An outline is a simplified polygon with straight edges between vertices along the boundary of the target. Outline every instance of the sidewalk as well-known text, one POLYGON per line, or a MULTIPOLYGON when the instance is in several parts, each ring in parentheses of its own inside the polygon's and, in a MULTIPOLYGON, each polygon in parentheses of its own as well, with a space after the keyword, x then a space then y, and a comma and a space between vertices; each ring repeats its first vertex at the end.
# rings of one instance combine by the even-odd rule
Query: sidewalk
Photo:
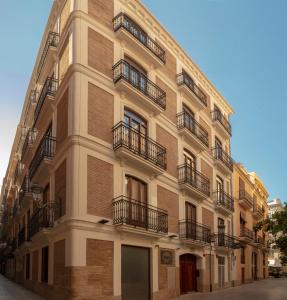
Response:
POLYGON ((19 285, 11 281, 4 277, 5 276, 0 275, 0 299, 3 300, 43 300, 43 298, 42 298, 19 285))

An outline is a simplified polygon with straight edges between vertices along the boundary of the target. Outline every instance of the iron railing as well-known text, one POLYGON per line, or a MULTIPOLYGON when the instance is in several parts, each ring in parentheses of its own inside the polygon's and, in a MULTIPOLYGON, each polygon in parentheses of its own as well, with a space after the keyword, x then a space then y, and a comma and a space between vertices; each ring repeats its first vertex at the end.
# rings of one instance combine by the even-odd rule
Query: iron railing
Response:
POLYGON ((263 238, 260 236, 256 236, 256 234, 254 240, 256 244, 263 245, 265 244, 263 238))
POLYGON ((193 116, 191 116, 188 112, 184 111, 180 112, 182 113, 177 114, 177 125, 178 129, 186 128, 187 129, 200 141, 206 146, 208 147, 209 145, 208 132, 195 120, 193 116))
POLYGON ((52 77, 48 77, 45 82, 42 89, 35 109, 34 116, 34 125, 35 125, 38 119, 42 108, 46 98, 48 95, 54 97, 56 93, 58 86, 58 80, 52 77))
POLYGON ((208 178, 198 171, 194 170, 190 165, 186 164, 181 164, 183 165, 178 166, 178 176, 179 184, 188 184, 190 185, 197 190, 205 194, 207 197, 210 196, 210 182, 208 178))
POLYGON ((233 249, 236 247, 236 242, 234 237, 226 234, 224 233, 215 233, 214 236, 215 246, 223 247, 233 249))
POLYGON ((37 132, 35 128, 30 128, 27 133, 22 147, 22 152, 21 159, 23 160, 24 157, 26 152, 29 145, 33 144, 36 138, 36 136, 37 132))
POLYGON ((25 226, 19 231, 18 236, 18 247, 20 247, 26 240, 26 226, 25 226))
POLYGON ((49 32, 47 40, 42 53, 38 66, 37 71, 37 80, 39 79, 42 69, 45 63, 46 58, 50 47, 54 47, 57 48, 59 41, 59 34, 55 32, 49 32))
POLYGON ((213 156, 216 160, 220 160, 230 171, 233 171, 233 160, 228 153, 223 150, 223 149, 219 147, 215 147, 212 149, 213 155, 213 156))
POLYGON ((249 238, 247 239, 253 240, 254 238, 254 232, 251 230, 243 226, 241 226, 240 231, 240 237, 249 238))
POLYGON ((36 209, 31 218, 29 226, 29 237, 31 238, 43 228, 49 228, 53 227, 54 223, 54 208, 53 203, 46 203, 43 207, 36 209))
POLYGON ((24 179, 19 192, 19 206, 22 207, 23 203, 23 201, 25 197, 28 193, 31 193, 31 189, 29 177, 27 175, 24 179))
POLYGON ((240 189, 239 192, 239 200, 243 200, 248 203, 248 204, 251 208, 253 205, 253 199, 251 195, 244 189, 240 189))
POLYGON ((186 72, 181 72, 183 73, 177 74, 177 84, 180 86, 185 85, 190 91, 194 93, 204 106, 207 106, 207 97, 203 91, 200 88, 194 81, 186 72))
POLYGON ((215 121, 213 122, 218 121, 228 133, 230 136, 232 133, 232 128, 230 123, 228 119, 223 115, 221 111, 217 109, 217 110, 212 111, 212 120, 215 121))
POLYGON ((131 127, 123 122, 119 122, 118 124, 114 126, 112 130, 113 132, 113 149, 116 150, 120 148, 124 148, 157 166, 165 170, 166 168, 166 148, 162 146, 155 141, 150 138, 146 135, 143 134, 139 131, 131 127))
POLYGON ((124 196, 120 196, 116 198, 112 201, 113 209, 113 223, 116 225, 127 225, 141 228, 155 232, 166 234, 168 231, 168 215, 166 211, 162 209, 156 207, 124 196))
POLYGON ((196 222, 192 220, 184 219, 186 220, 180 220, 179 223, 179 237, 182 239, 187 239, 206 243, 210 243, 211 241, 211 233, 210 228, 206 226, 196 222))
POLYGON ((234 199, 228 194, 222 190, 217 190, 213 192, 214 198, 215 201, 217 205, 221 206, 227 209, 231 212, 234 212, 234 199))
POLYGON ((125 81, 131 85, 136 89, 143 94, 150 100, 157 105, 162 109, 165 110, 166 106, 166 93, 158 86, 146 77, 146 75, 142 73, 126 61, 122 59, 117 64, 113 66, 113 76, 114 84, 121 80, 125 81))
POLYGON ((255 201, 253 203, 253 214, 255 214, 260 218, 262 218, 264 215, 264 208, 263 210, 260 206, 259 207, 255 201))
POLYGON ((42 138, 42 139, 38 148, 33 158, 29 167, 29 175, 31 179, 32 179, 36 172, 39 166, 44 159, 51 159, 54 157, 55 153, 56 142, 56 138, 48 135, 47 135, 42 138))
POLYGON ((113 19, 113 27, 115 32, 119 30, 120 28, 124 28, 126 30, 131 34, 143 45, 148 49, 158 58, 159 58, 164 64, 166 60, 165 55, 165 51, 158 44, 145 33, 141 27, 124 13, 120 13, 115 17, 113 19))

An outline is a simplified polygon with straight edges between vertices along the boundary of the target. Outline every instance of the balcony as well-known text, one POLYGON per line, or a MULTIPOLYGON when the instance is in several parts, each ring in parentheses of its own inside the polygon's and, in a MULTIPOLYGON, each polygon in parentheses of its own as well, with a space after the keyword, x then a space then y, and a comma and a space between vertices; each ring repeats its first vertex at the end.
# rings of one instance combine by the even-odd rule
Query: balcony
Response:
POLYGON ((213 192, 215 207, 218 211, 225 215, 229 215, 233 213, 234 211, 234 201, 233 197, 229 195, 225 192, 221 190, 217 190, 213 192))
POLYGON ((42 110, 49 112, 49 108, 51 112, 51 105, 53 102, 58 86, 58 80, 54 78, 50 77, 49 76, 46 80, 44 85, 42 89, 35 109, 34 116, 34 123, 33 128, 36 124, 43 107, 46 106, 46 107, 47 108, 42 110))
POLYGON ((252 197, 246 190, 243 189, 239 190, 239 199, 238 197, 239 203, 243 208, 248 209, 252 208, 253 206, 253 201, 252 197))
POLYGON ((240 231, 239 240, 243 242, 252 243, 254 239, 254 232, 251 230, 243 226, 241 226, 240 231))
POLYGON ((48 171, 55 153, 56 141, 55 137, 54 137, 47 135, 42 138, 42 139, 34 156, 29 167, 29 173, 30 179, 33 179, 37 174, 38 180, 40 182, 43 176, 47 175, 47 171, 48 171))
POLYGON ((166 94, 163 90, 150 80, 142 73, 134 67, 124 60, 120 60, 117 64, 113 66, 113 78, 116 88, 121 92, 131 97, 131 101, 135 101, 136 105, 140 105, 150 113, 158 114, 165 110, 166 106, 166 94))
POLYGON ((220 134, 225 138, 229 138, 232 134, 231 124, 230 123, 228 119, 224 116, 220 110, 215 110, 211 113, 212 115, 212 120, 215 127, 220 134))
POLYGON ((165 51, 151 38, 147 35, 141 27, 124 13, 119 13, 113 20, 113 25, 114 31, 119 39, 125 42, 125 46, 129 48, 134 52, 140 54, 143 58, 148 60, 154 67, 159 67, 165 64, 166 59, 165 56, 165 51))
POLYGON ((15 169, 13 181, 14 183, 14 185, 18 185, 21 180, 24 170, 24 164, 19 161, 18 161, 15 169))
POLYGON ((30 181, 28 176, 26 176, 23 181, 22 185, 19 192, 19 207, 20 213, 25 212, 33 201, 32 193, 31 190, 30 181))
POLYGON ((157 175, 163 173, 166 168, 166 148, 162 146, 155 141, 151 139, 137 130, 131 127, 123 122, 121 122, 113 127, 113 148, 117 156, 125 161, 125 162, 130 163, 144 169, 157 175))
POLYGON ((185 243, 190 244, 203 244, 210 243, 211 241, 211 233, 210 228, 206 226, 196 222, 192 220, 188 220, 186 219, 184 220, 180 220, 179 223, 179 237, 180 239, 185 241, 185 243))
POLYGON ((228 175, 233 172, 233 159, 229 156, 230 155, 221 148, 217 147, 216 147, 212 149, 213 156, 215 161, 215 164, 220 171, 225 174, 228 175))
POLYGON ((185 191, 186 192, 195 198, 195 199, 200 201, 209 197, 210 195, 210 183, 209 179, 199 172, 191 168, 191 166, 187 164, 183 164, 183 165, 178 166, 178 179, 181 190, 185 191))
POLYGON ((263 219, 264 215, 264 210, 260 207, 255 204, 253 206, 252 214, 254 219, 258 220, 263 219))
POLYGON ((218 233, 214 234, 214 244, 216 249, 219 250, 223 250, 223 251, 227 250, 234 249, 236 248, 237 244, 234 237, 226 234, 224 233, 218 233))
POLYGON ((177 115, 177 125, 179 132, 180 135, 192 144, 193 147, 200 151, 207 149, 209 145, 208 132, 197 122, 195 120, 192 116, 185 111, 183 111, 177 115))
POLYGON ((187 97, 192 99, 193 101, 194 106, 199 110, 201 110, 207 107, 207 98, 204 92, 197 86, 193 80, 187 73, 183 72, 177 75, 177 83, 181 92, 187 96, 187 97))
POLYGON ((23 163, 27 153, 28 156, 28 153, 34 143, 36 139, 37 134, 37 130, 34 128, 30 128, 27 133, 22 147, 22 152, 21 159, 23 163))
POLYGON ((29 235, 30 239, 34 240, 37 238, 35 237, 38 233, 39 239, 40 240, 46 240, 48 234, 49 234, 50 230, 54 225, 54 208, 53 203, 46 203, 43 207, 36 209, 36 210, 33 214, 30 221, 29 231, 29 235))
POLYGON ((136 229, 143 230, 147 232, 146 234, 158 235, 159 234, 163 235, 168 233, 168 215, 166 211, 162 209, 156 207, 124 196, 120 196, 112 200, 114 201, 112 202, 113 210, 113 224, 117 226, 121 229, 128 231, 136 229))
POLYGON ((256 233, 255 235, 254 242, 256 246, 260 247, 264 247, 265 245, 263 238, 260 236, 256 236, 256 233))
POLYGON ((54 32, 49 32, 47 40, 45 45, 38 65, 37 72, 37 79, 38 83, 43 83, 43 82, 45 78, 52 68, 54 63, 56 59, 57 52, 57 48, 59 43, 59 34, 54 32))
POLYGON ((29 241, 29 237, 26 238, 26 226, 25 226, 19 231, 18 236, 18 248, 20 247, 25 243, 29 241))

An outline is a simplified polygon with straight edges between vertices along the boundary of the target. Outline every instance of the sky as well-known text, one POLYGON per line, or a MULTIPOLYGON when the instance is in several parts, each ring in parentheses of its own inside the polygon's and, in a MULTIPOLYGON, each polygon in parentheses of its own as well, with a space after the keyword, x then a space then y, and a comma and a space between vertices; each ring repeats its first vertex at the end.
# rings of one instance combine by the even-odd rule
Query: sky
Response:
MULTIPOLYGON (((286 16, 287 0, 141 0, 144 4, 178 42, 232 106, 235 112, 231 119, 233 129, 232 144, 232 155, 235 160, 244 164, 248 171, 256 171, 270 193, 270 198, 278 197, 287 202, 287 156, 286 152, 287 144, 286 132, 287 128, 287 95, 285 89, 287 85, 287 20, 286 16)), ((8 1, 0 0, 2 15, 0 21, 1 44, 0 55, 0 178, 4 177, 16 128, 18 124, 26 90, 52 2, 51 0, 8 1)))

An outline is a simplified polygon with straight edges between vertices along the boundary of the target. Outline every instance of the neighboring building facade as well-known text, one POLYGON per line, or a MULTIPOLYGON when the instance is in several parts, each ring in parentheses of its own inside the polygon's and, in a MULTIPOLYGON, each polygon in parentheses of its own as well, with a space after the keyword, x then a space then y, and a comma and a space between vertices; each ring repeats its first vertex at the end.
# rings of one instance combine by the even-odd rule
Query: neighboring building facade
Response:
MULTIPOLYGON (((268 254, 268 265, 271 267, 282 267, 282 265, 280 259, 280 249, 279 249, 273 246, 275 246, 274 240, 274 236, 271 235, 273 234, 269 234, 270 246, 270 248, 268 254)), ((273 218, 272 217, 275 212, 279 212, 284 210, 284 206, 282 202, 279 198, 276 198, 266 204, 268 204, 269 213, 268 211, 269 218, 273 218)), ((284 271, 286 270, 287 272, 287 267, 284 267, 284 271)))
POLYGON ((249 173, 246 170, 243 165, 238 163, 234 165, 233 180, 233 184, 235 203, 234 226, 234 233, 240 242, 242 247, 234 252, 236 256, 235 262, 236 268, 236 277, 235 284, 237 285, 268 277, 268 263, 267 259, 268 253, 268 247, 267 243, 268 237, 262 230, 255 232, 253 227, 261 220, 268 217, 268 207, 267 205, 268 193, 262 182, 256 174, 255 172, 249 173))
MULTIPOLYGON (((54 3, 29 86, 2 190, 3 213, 2 218, 2 236, 8 243, 2 251, 2 273, 49 299, 171 299, 188 292, 213 290, 231 286, 233 242, 232 220, 234 205, 231 188, 233 164, 230 154, 231 127, 228 120, 232 110, 230 106, 180 47, 139 1, 115 0, 59 0, 54 3), (215 239, 211 242, 211 232, 215 239)), ((261 268, 257 276, 263 277, 261 268)))

